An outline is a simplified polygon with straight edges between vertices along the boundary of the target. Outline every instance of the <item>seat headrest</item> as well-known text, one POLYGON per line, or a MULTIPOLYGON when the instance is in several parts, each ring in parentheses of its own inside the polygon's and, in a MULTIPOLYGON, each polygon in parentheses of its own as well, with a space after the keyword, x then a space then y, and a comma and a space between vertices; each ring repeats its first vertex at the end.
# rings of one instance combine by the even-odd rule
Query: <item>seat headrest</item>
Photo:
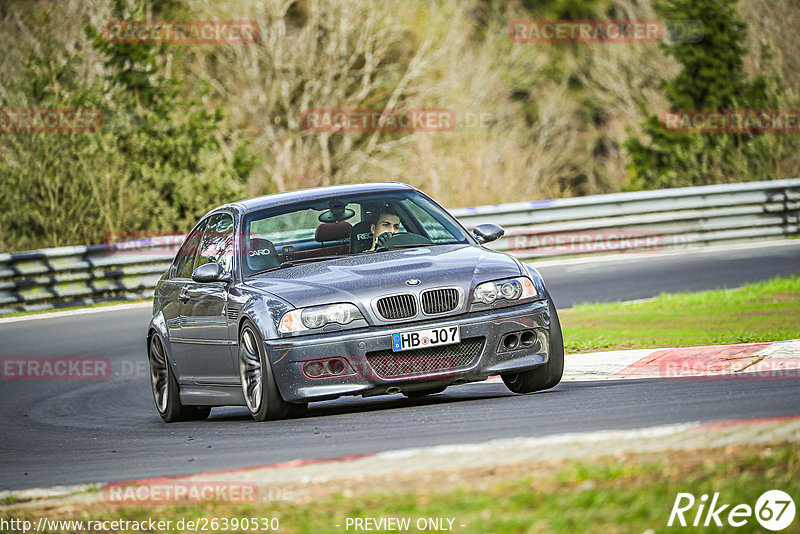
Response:
POLYGON ((350 235, 350 253, 359 253, 368 250, 372 245, 372 234, 370 230, 372 224, 368 221, 362 221, 353 226, 350 235))
POLYGON ((281 262, 273 243, 268 240, 260 238, 250 238, 246 255, 247 265, 250 271, 254 272, 279 266, 281 262))
POLYGON ((338 222, 322 223, 316 228, 315 235, 315 240, 321 243, 325 242, 340 241, 349 238, 352 226, 349 222, 343 221, 338 222))

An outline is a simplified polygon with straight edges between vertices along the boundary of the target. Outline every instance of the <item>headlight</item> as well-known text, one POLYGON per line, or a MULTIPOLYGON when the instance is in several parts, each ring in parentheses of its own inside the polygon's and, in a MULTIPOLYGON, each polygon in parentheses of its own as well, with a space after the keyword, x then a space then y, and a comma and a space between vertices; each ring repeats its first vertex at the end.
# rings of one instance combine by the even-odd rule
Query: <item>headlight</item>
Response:
POLYGON ((348 303, 338 303, 336 304, 296 309, 284 314, 280 321, 279 330, 282 333, 288 333, 321 328, 327 324, 336 323, 344 325, 358 319, 363 319, 363 315, 355 305, 348 303))
POLYGON ((488 282, 479 284, 474 291, 474 302, 490 305, 499 299, 512 300, 526 299, 538 296, 535 287, 530 279, 524 276, 515 278, 488 282))

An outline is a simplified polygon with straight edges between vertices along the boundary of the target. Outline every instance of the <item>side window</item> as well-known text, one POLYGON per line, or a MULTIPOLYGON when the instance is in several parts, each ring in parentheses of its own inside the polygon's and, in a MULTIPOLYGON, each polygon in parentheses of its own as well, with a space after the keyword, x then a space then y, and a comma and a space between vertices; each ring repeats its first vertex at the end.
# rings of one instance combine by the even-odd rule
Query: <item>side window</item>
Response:
POLYGON ((191 278, 194 262, 206 222, 202 222, 187 238, 177 254, 175 261, 175 278, 191 278))
POLYGON ((292 244, 297 241, 314 239, 315 231, 319 223, 318 217, 320 212, 312 209, 305 209, 282 214, 274 215, 261 219, 253 220, 250 225, 250 237, 272 240, 276 245, 283 244, 292 244))
POLYGON ((194 267, 195 269, 200 266, 209 263, 215 262, 221 264, 225 272, 231 272, 233 264, 233 242, 234 236, 233 227, 234 225, 232 215, 225 213, 219 213, 210 217, 201 241, 194 267))

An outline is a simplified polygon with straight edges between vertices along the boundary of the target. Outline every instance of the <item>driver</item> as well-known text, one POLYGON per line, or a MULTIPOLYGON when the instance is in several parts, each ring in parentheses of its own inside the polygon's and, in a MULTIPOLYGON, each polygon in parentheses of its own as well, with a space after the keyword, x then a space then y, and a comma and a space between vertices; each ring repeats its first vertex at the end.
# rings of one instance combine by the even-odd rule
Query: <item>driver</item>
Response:
POLYGON ((372 245, 369 251, 374 251, 378 248, 384 245, 387 240, 400 231, 400 219, 397 214, 387 209, 384 209, 379 212, 375 223, 371 225, 370 231, 373 235, 373 240, 372 245))

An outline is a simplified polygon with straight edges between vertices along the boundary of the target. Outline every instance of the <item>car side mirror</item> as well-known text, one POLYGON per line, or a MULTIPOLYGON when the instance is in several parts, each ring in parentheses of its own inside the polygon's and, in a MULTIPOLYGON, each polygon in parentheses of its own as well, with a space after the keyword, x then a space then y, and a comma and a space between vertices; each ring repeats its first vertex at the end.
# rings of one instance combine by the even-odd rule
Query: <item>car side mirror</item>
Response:
POLYGON ((474 227, 473 233, 479 242, 482 244, 497 240, 504 235, 504 230, 501 226, 491 223, 484 223, 474 227))
POLYGON ((224 281, 230 281, 230 275, 224 272, 223 268, 219 263, 213 262, 202 265, 195 269, 192 275, 192 280, 199 283, 208 283, 224 281))

